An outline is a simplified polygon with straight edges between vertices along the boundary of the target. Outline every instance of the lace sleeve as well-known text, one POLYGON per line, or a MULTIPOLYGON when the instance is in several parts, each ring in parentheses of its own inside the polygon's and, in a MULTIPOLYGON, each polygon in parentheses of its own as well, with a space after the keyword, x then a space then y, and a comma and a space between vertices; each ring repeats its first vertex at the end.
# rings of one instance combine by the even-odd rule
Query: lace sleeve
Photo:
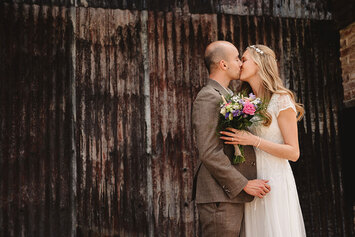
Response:
POLYGON ((294 103, 291 99, 289 95, 285 94, 281 95, 279 95, 277 99, 276 104, 277 105, 275 109, 276 109, 276 117, 278 117, 280 112, 289 108, 292 108, 295 113, 297 114, 296 108, 294 103))

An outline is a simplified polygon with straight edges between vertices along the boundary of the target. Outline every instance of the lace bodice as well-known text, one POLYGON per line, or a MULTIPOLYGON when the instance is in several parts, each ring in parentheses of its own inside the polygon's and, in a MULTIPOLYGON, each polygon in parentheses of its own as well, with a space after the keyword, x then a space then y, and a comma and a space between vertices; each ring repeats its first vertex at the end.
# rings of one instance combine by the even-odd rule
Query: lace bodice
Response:
POLYGON ((279 128, 277 119, 279 115, 280 112, 289 108, 292 108, 295 112, 296 114, 296 108, 289 95, 285 94, 273 94, 270 100, 269 104, 267 108, 268 113, 272 116, 272 120, 271 125, 267 127, 262 125, 261 122, 255 123, 250 127, 250 131, 254 134, 270 141, 277 143, 283 143, 283 138, 281 132, 279 128))

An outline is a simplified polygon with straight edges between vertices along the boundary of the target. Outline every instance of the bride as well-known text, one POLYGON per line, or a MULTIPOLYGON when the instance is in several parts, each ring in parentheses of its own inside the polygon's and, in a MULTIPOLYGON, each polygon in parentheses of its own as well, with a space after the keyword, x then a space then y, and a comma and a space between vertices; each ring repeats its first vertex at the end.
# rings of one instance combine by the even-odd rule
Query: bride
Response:
POLYGON ((242 58, 241 76, 240 78, 242 82, 241 89, 254 94, 268 102, 268 106, 265 114, 267 119, 259 124, 251 126, 249 132, 228 128, 229 132, 223 132, 221 139, 225 140, 225 144, 230 144, 253 145, 255 150, 257 163, 257 179, 269 180, 271 191, 263 197, 256 198, 251 202, 245 204, 245 232, 247 237, 279 237, 306 236, 302 213, 299 202, 295 180, 289 162, 289 160, 294 162, 298 160, 300 152, 298 138, 297 121, 302 118, 304 111, 303 107, 295 101, 293 93, 284 86, 279 75, 275 54, 271 49, 263 45, 252 45, 247 48, 242 58))

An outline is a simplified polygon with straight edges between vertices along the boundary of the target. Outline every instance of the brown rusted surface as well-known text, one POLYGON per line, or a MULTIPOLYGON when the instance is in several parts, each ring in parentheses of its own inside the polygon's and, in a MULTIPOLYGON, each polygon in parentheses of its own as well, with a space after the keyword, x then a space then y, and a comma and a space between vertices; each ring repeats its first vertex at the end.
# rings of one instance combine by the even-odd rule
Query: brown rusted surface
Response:
MULTIPOLYGON (((342 108, 342 95, 342 90, 339 60, 339 36, 330 21, 273 17, 261 11, 262 16, 247 16, 228 14, 202 14, 210 10, 201 7, 202 1, 189 1, 188 8, 167 12, 75 7, 66 8, 21 4, 0 4, 0 128, 0 236, 199 236, 198 217, 194 203, 190 202, 193 172, 197 159, 191 124, 191 111, 193 100, 207 79, 207 72, 203 63, 203 52, 208 43, 217 39, 232 41, 242 52, 248 44, 263 43, 275 50, 280 64, 282 77, 287 85, 295 91, 300 101, 305 104, 306 116, 299 124, 301 159, 292 166, 294 171, 308 236, 352 236, 351 220, 344 213, 339 127, 339 114, 342 108)), ((167 1, 167 5, 181 4, 176 1, 167 1)), ((217 1, 221 5, 228 5, 230 1, 217 1)), ((144 2, 148 6, 154 2, 144 2)))
POLYGON ((145 154, 145 131, 143 87, 143 60, 140 37, 140 13, 120 10, 86 9, 76 9, 75 41, 76 45, 76 116, 77 120, 76 129, 77 170, 78 226, 79 234, 86 236, 90 235, 97 236, 103 235, 112 236, 129 236, 144 235, 147 231, 147 207, 146 198, 147 194, 146 171, 147 158, 145 154))
POLYGON ((0 75, 0 132, 0 236, 69 236, 72 222, 71 215, 70 189, 71 149, 71 135, 70 74, 72 70, 70 46, 73 33, 67 9, 22 5, 6 5, 0 4, 0 48, 1 52, 0 75))

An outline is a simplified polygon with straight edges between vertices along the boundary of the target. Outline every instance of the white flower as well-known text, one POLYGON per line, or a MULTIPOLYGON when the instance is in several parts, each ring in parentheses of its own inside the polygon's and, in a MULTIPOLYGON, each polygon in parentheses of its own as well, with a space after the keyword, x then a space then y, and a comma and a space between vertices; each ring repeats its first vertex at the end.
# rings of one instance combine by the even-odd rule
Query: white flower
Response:
POLYGON ((234 102, 235 102, 239 101, 241 97, 238 95, 236 95, 231 98, 234 102))
POLYGON ((261 99, 259 98, 257 98, 254 100, 250 102, 255 105, 256 104, 260 104, 261 103, 261 99))
POLYGON ((223 107, 220 112, 221 114, 225 115, 226 113, 226 109, 227 108, 223 107))
POLYGON ((238 103, 239 104, 234 104, 233 107, 234 110, 238 110, 242 109, 242 105, 238 103))

